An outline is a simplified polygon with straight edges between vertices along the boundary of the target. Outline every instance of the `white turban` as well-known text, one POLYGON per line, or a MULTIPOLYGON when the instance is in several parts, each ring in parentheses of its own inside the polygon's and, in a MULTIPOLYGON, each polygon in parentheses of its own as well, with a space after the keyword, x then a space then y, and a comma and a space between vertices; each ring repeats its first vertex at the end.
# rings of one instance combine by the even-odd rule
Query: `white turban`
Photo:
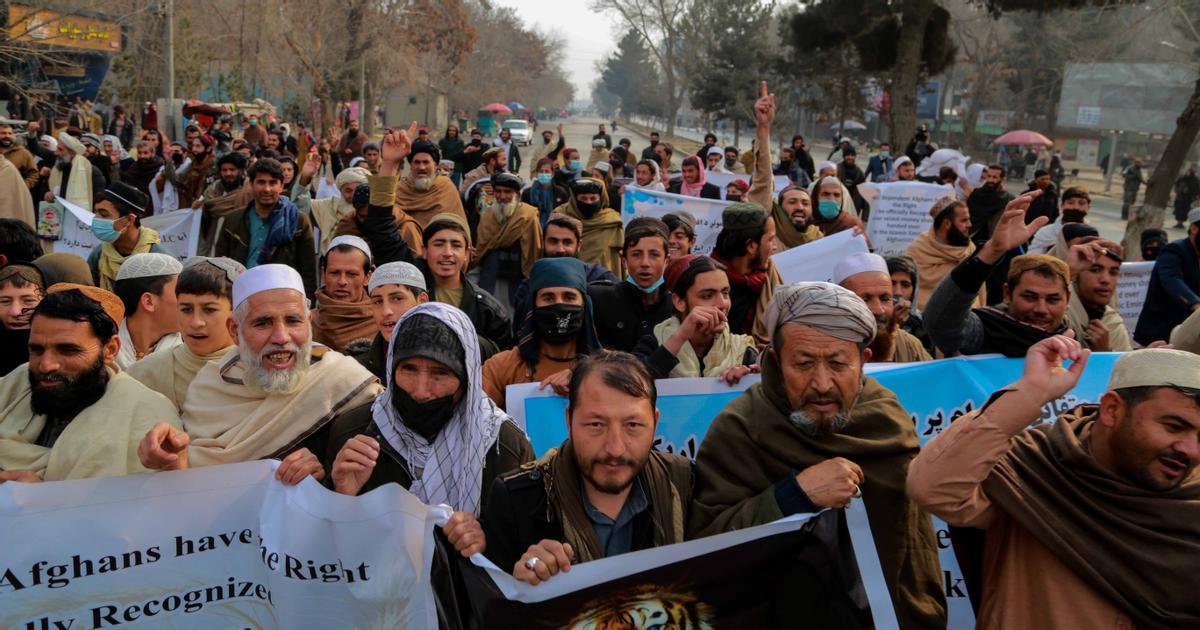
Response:
POLYGON ((56 151, 58 145, 58 141, 53 137, 49 135, 42 135, 39 140, 42 142, 46 143, 51 151, 56 151))
POLYGON ((67 149, 78 155, 82 155, 86 150, 86 148, 80 140, 63 131, 58 134, 58 141, 67 149))
POLYGON ((843 258, 835 267, 833 271, 833 282, 839 285, 843 284, 846 279, 862 273, 877 272, 889 275, 887 264, 883 257, 876 254, 865 252, 859 252, 843 258))
POLYGON ((825 335, 851 342, 865 344, 870 342, 876 334, 876 319, 861 298, 849 290, 834 284, 823 282, 799 282, 778 288, 765 312, 768 333, 774 336, 782 325, 792 323, 808 326, 825 335))
POLYGON ((349 183, 364 184, 368 182, 368 178, 371 174, 369 170, 359 167, 352 167, 341 170, 335 179, 335 184, 338 189, 349 183))

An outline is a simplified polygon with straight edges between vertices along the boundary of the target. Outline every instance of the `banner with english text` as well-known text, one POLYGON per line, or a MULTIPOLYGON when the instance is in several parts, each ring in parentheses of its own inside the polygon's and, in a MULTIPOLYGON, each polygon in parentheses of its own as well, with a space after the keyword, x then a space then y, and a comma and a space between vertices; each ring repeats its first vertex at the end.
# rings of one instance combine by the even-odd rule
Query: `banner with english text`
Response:
POLYGON ((434 628, 437 624, 430 576, 434 523, 442 510, 428 507, 394 483, 357 498, 331 493, 310 477, 290 488, 273 479, 277 463, 257 462, 134 476, 36 484, 0 483, 0 628, 38 630, 77 628, 434 628))

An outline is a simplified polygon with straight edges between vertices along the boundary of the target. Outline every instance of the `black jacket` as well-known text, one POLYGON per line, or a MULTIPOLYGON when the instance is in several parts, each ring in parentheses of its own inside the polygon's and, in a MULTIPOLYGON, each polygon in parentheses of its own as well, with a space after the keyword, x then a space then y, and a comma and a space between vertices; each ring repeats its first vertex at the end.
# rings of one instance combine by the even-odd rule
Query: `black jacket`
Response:
MULTIPOLYGON (((706 182, 702 187, 700 197, 708 199, 721 199, 721 192, 719 187, 714 184, 706 182)), ((682 179, 674 179, 665 192, 676 194, 681 194, 682 179)))
MULTIPOLYGON (((462 274, 463 294, 462 302, 456 306, 465 313, 472 322, 481 341, 481 359, 485 361, 498 351, 507 349, 513 345, 510 321, 505 309, 493 296, 476 285, 462 274)), ((414 255, 400 234, 391 208, 386 206, 369 205, 367 217, 363 221, 363 233, 369 235, 369 243, 377 265, 387 262, 402 261, 415 265, 424 276, 432 298, 435 283, 429 266, 425 259, 414 255)))
MULTIPOLYGON (((1059 192, 1051 183, 1042 193, 1039 197, 1033 200, 1026 212, 1025 220, 1027 224, 1031 222, 1038 217, 1044 216, 1048 218, 1048 223, 1053 223, 1059 216, 1058 200, 1059 192)), ((1038 190, 1037 186, 1031 183, 1026 191, 1026 193, 1038 190)))
POLYGON ((594 320, 601 345, 607 349, 631 352, 638 341, 644 336, 652 333, 653 327, 675 313, 666 287, 660 288, 658 300, 648 309, 642 301, 643 292, 626 281, 615 282, 599 282, 589 285, 588 291, 593 303, 594 320))
MULTIPOLYGON (((513 338, 519 342, 520 332, 527 313, 526 306, 529 299, 529 281, 527 277, 520 282, 515 292, 512 313, 513 338)), ((585 263, 586 281, 589 284, 596 282, 606 281, 616 283, 620 280, 609 270, 601 265, 594 263, 585 263)))
MULTIPOLYGON (((362 494, 388 483, 397 483, 406 489, 411 486, 413 479, 408 463, 381 435, 374 421, 371 409, 373 402, 368 402, 343 412, 333 420, 323 455, 327 484, 332 488, 332 467, 337 454, 346 442, 357 435, 366 435, 378 440, 380 448, 380 455, 370 477, 361 490, 362 494)), ((503 422, 498 438, 487 453, 483 470, 479 514, 483 513, 488 500, 492 481, 501 474, 518 468, 534 458, 532 447, 522 431, 512 422, 503 422)))
POLYGON ((1137 343, 1144 345, 1160 340, 1169 340, 1172 329, 1189 317, 1193 305, 1200 301, 1200 257, 1189 239, 1183 238, 1172 242, 1163 247, 1155 261, 1144 303, 1133 337, 1137 343))

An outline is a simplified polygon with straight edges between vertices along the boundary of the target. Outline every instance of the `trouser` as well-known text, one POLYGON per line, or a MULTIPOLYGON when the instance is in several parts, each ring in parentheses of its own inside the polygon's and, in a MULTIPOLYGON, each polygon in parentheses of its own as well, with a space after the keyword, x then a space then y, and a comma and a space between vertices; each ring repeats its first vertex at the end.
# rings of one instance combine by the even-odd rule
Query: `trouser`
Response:
POLYGON ((1121 219, 1128 219, 1129 211, 1130 207, 1136 202, 1137 194, 1137 189, 1129 190, 1128 189, 1124 191, 1123 203, 1121 211, 1121 219))

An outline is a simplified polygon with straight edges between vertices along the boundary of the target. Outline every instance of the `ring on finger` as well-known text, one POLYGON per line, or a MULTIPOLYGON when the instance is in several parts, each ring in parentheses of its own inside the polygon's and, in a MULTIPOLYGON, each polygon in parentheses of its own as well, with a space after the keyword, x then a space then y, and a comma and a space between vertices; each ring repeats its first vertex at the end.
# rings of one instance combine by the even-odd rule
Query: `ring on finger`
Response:
POLYGON ((862 495, 860 487, 856 484, 854 488, 854 491, 852 495, 855 498, 861 498, 862 495))
POLYGON ((534 556, 525 561, 524 566, 529 570, 533 571, 540 561, 538 557, 534 556))

